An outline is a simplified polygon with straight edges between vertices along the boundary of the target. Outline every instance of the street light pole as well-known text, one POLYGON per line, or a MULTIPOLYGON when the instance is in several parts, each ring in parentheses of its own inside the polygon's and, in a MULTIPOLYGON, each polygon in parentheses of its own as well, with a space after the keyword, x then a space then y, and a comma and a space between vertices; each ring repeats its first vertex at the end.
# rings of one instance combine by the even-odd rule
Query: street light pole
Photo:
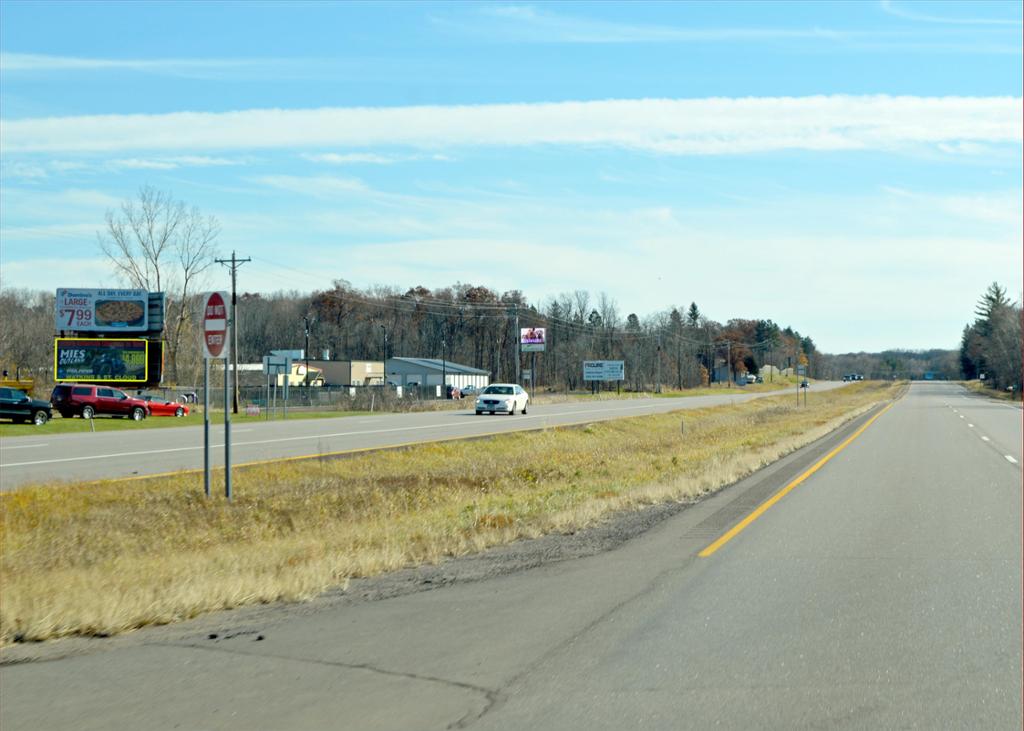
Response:
POLYGON ((308 389, 309 383, 309 318, 304 316, 303 319, 304 323, 305 345, 304 353, 305 359, 305 378, 304 376, 305 385, 308 389))
POLYGON ((445 336, 442 336, 441 344, 442 346, 442 398, 447 400, 446 366, 446 340, 445 336))

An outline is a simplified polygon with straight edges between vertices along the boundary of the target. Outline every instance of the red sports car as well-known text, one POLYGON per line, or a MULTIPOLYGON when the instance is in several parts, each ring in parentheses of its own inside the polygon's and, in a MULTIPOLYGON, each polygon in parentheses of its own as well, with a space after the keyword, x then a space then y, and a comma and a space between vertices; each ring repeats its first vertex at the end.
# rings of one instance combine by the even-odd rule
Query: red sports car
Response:
POLYGON ((168 416, 183 417, 189 415, 189 407, 183 404, 166 400, 158 397, 146 395, 142 398, 149 403, 150 411, 152 416, 168 416))

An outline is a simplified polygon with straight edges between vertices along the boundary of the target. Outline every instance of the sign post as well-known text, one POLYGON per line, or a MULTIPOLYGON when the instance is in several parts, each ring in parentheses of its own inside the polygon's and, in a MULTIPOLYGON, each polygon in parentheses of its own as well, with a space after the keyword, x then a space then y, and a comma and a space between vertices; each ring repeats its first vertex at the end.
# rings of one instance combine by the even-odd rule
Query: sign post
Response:
POLYGON ((206 497, 210 498, 210 476, 211 472, 210 468, 209 445, 209 425, 210 397, 209 392, 210 370, 210 358, 204 358, 204 428, 203 432, 204 444, 204 492, 206 497))
POLYGON ((230 501, 232 496, 231 485, 230 432, 230 409, 228 405, 228 396, 230 388, 230 372, 227 361, 230 355, 228 332, 230 324, 226 303, 228 294, 220 292, 212 292, 205 295, 203 308, 204 352, 206 362, 204 387, 205 395, 204 428, 204 486, 206 494, 210 495, 209 436, 209 408, 210 360, 220 358, 225 360, 224 390, 225 458, 225 496, 230 501))

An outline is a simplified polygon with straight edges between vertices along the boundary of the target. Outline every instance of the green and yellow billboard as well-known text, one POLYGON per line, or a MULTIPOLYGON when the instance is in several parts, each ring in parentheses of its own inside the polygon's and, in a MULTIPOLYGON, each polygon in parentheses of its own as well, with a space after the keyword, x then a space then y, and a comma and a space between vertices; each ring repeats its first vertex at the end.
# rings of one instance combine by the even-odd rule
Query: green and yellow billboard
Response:
POLYGON ((54 372, 56 381, 147 383, 149 374, 148 340, 138 339, 56 338, 54 350, 54 372))

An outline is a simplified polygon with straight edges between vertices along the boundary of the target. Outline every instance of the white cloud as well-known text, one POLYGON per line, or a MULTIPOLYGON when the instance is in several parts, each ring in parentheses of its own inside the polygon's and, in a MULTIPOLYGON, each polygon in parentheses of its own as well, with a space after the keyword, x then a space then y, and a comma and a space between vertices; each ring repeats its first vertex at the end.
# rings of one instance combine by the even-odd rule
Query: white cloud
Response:
MULTIPOLYGON (((940 16, 910 10, 890 0, 880 0, 880 6, 884 12, 897 17, 926 23, 955 25, 1021 26, 1021 21, 1016 19, 972 17, 940 16)), ((1019 7, 1019 4, 1005 4, 1005 8, 1019 7)))
POLYGON ((232 166, 245 164, 245 160, 195 155, 184 155, 186 156, 166 157, 151 159, 130 158, 112 160, 109 164, 115 168, 136 169, 166 170, 189 167, 232 166))
POLYGON ((40 180, 48 177, 48 172, 46 166, 34 163, 15 163, 5 162, 0 169, 0 175, 5 178, 13 178, 31 180, 40 180))
POLYGON ((1024 221, 1024 206, 1021 189, 1015 189, 968 194, 964 193, 942 195, 931 193, 925 193, 887 186, 882 189, 902 204, 899 215, 912 220, 936 219, 943 215, 980 223, 994 224, 1004 231, 1019 231, 1024 221))
POLYGON ((347 154, 331 153, 322 153, 318 154, 303 154, 302 158, 312 162, 324 163, 336 165, 357 164, 375 164, 386 165, 394 163, 401 159, 395 157, 369 153, 351 153, 347 154))
POLYGON ((1021 144, 1024 108, 1020 97, 911 97, 843 96, 617 100, 555 103, 381 108, 266 109, 215 113, 183 112, 159 115, 111 115, 28 119, 3 121, 0 148, 6 154, 30 152, 290 148, 330 145, 353 147, 404 146, 433 149, 467 146, 516 146, 541 145, 612 146, 657 153, 701 155, 753 153, 780 150, 893 150, 917 146, 960 143, 1021 144))
POLYGON ((0 239, 8 241, 14 240, 25 241, 38 241, 49 242, 55 239, 60 240, 70 240, 90 242, 94 241, 99 225, 91 223, 70 223, 66 224, 53 224, 30 226, 17 226, 0 228, 0 239))
POLYGON ((123 71, 189 78, 225 79, 240 78, 272 78, 304 75, 317 64, 313 59, 253 58, 193 58, 117 59, 13 53, 0 53, 0 70, 3 74, 68 73, 123 71))
POLYGON ((307 177, 283 175, 252 177, 251 182, 278 189, 318 198, 329 198, 341 194, 361 193, 370 190, 363 182, 357 179, 322 176, 307 177))
POLYGON ((178 165, 169 161, 151 160, 133 158, 129 159, 112 160, 111 164, 115 167, 130 169, 155 170, 161 170, 176 169, 178 165))
POLYGON ((111 264, 98 257, 84 258, 60 257, 58 258, 39 258, 16 261, 4 261, 2 265, 4 287, 10 287, 53 291, 58 287, 73 287, 77 286, 100 287, 119 284, 111 264))
MULTIPOLYGON (((808 38, 813 39, 833 39, 847 37, 846 33, 819 28, 794 29, 790 28, 740 28, 686 27, 666 25, 634 24, 597 20, 577 15, 566 15, 528 5, 494 5, 481 8, 480 13, 483 17, 496 19, 501 23, 491 27, 488 35, 501 37, 510 40, 533 42, 586 43, 689 42, 746 41, 808 38)), ((435 18, 435 23, 456 27, 479 34, 481 30, 479 22, 435 18)))
POLYGON ((992 36, 1002 30, 977 27, 1020 25, 1019 21, 995 19, 951 19, 919 15, 888 4, 881 5, 886 12, 913 20, 960 25, 955 29, 908 27, 890 29, 837 29, 814 26, 790 27, 764 25, 744 27, 727 27, 690 24, 639 24, 554 12, 549 3, 542 6, 489 4, 474 8, 469 12, 458 12, 432 16, 431 20, 439 28, 480 41, 515 43, 603 44, 674 43, 797 43, 817 47, 837 47, 843 50, 1000 54, 1021 54, 1019 36, 1007 32, 1000 39, 992 36))

